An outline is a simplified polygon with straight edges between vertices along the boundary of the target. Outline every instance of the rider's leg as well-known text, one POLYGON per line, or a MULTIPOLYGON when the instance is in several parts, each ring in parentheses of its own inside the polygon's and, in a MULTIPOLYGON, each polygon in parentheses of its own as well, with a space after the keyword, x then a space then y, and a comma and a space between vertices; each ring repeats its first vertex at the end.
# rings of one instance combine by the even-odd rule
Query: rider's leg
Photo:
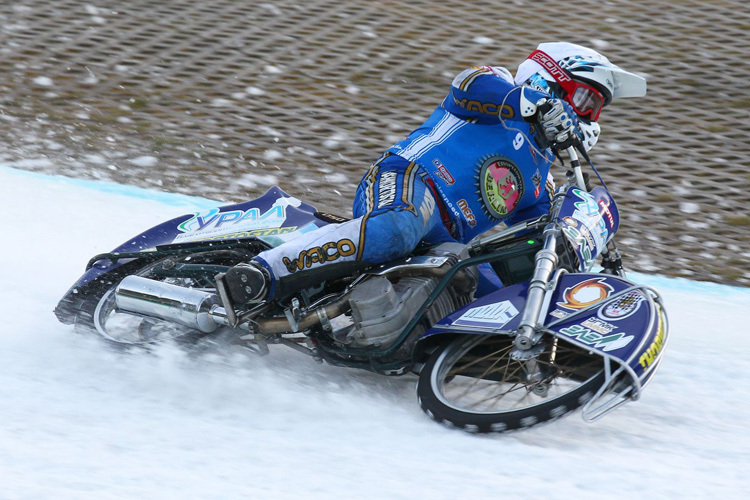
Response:
POLYGON ((233 299, 240 302, 255 302, 269 298, 283 298, 300 289, 311 286, 326 280, 340 278, 373 265, 396 259, 411 253, 420 241, 432 242, 450 241, 451 237, 443 226, 435 199, 421 178, 417 167, 399 158, 395 158, 404 162, 392 161, 375 165, 363 180, 355 198, 354 209, 355 219, 344 223, 325 226, 300 236, 279 246, 260 253, 250 264, 237 266, 227 273, 227 280, 233 299), (242 292, 248 285, 250 292, 242 292))

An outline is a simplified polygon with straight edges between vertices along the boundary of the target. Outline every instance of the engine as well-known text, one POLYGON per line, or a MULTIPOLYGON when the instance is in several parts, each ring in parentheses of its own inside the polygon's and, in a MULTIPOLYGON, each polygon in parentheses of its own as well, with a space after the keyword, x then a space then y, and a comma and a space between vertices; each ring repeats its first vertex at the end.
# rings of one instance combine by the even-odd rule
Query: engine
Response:
MULTIPOLYGON (((341 335, 336 336, 339 341, 357 347, 380 346, 386 347, 393 343, 437 286, 442 276, 463 257, 464 245, 452 243, 446 243, 433 248, 426 256, 427 262, 432 257, 439 257, 443 265, 433 268, 406 265, 394 272, 372 277, 355 287, 352 291, 348 299, 351 310, 352 325, 341 335)), ((425 313, 424 318, 428 325, 433 324, 458 308, 471 301, 476 287, 476 269, 460 271, 425 313)))

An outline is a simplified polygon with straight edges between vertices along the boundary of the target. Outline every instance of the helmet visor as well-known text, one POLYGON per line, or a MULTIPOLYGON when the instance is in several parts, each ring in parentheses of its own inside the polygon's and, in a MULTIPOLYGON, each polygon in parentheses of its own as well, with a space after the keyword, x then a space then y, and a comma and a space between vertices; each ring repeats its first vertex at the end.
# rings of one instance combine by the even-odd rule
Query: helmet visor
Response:
POLYGON ((576 84, 574 92, 566 96, 566 100, 571 104, 575 111, 579 116, 586 117, 591 121, 597 121, 601 111, 605 104, 605 99, 602 93, 590 86, 575 81, 576 84))

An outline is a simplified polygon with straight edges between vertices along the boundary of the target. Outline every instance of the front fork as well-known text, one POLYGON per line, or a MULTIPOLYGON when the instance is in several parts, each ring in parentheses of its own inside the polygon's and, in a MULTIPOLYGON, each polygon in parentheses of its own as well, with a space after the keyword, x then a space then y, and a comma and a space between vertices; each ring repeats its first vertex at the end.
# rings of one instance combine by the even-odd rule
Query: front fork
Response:
MULTIPOLYGON (((562 199, 558 197, 553 204, 551 221, 545 228, 543 233, 544 241, 544 247, 537 254, 535 258, 535 269, 529 286, 526 303, 514 342, 516 349, 516 356, 521 356, 521 351, 528 351, 540 340, 541 336, 537 329, 545 297, 551 277, 558 263, 558 257, 556 253, 557 239, 559 232, 556 222, 556 216, 561 207, 562 199)), ((571 146, 565 150, 569 157, 572 170, 568 177, 569 182, 584 190, 588 191, 575 148, 571 146)))
MULTIPOLYGON (((535 270, 529 286, 526 302, 514 342, 515 348, 511 351, 510 356, 523 364, 525 375, 531 391, 541 397, 547 397, 548 385, 545 381, 550 373, 545 373, 544 366, 539 364, 537 357, 546 349, 545 342, 540 342, 542 335, 538 327, 550 281, 558 262, 558 257, 556 252, 557 236, 560 232, 554 223, 549 223, 543 232, 544 246, 537 254, 535 258, 535 270)), ((554 361, 554 343, 552 356, 554 361)))
MULTIPOLYGON (((514 343, 515 347, 509 356, 524 363, 527 381, 533 384, 532 391, 538 395, 545 397, 547 393, 546 375, 537 360, 537 356, 544 350, 545 346, 540 342, 542 335, 539 326, 546 296, 552 276, 558 264, 558 257, 556 252, 558 235, 560 231, 556 221, 556 215, 559 211, 563 198, 558 198, 553 204, 552 219, 543 232, 544 246, 535 256, 535 269, 529 285, 526 302, 524 307, 514 343)), ((569 182, 576 185, 581 189, 586 189, 586 185, 575 150, 571 146, 567 151, 570 157, 573 174, 569 176, 569 182)), ((552 347, 554 356, 555 343, 552 347)))
POLYGON ((538 342, 541 335, 537 328, 551 276, 557 267, 558 257, 556 252, 558 229, 554 223, 549 223, 543 232, 544 246, 535 256, 535 269, 529 285, 526 303, 522 315, 514 345, 519 351, 528 351, 538 342))

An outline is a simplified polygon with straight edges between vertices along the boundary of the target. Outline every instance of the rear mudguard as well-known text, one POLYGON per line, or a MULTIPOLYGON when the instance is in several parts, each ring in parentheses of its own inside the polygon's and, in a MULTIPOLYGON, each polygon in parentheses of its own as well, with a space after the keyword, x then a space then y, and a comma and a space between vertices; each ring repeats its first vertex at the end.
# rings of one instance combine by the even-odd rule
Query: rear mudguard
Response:
MULTIPOLYGON (((642 389, 650 380, 660 364, 669 333, 667 317, 659 294, 654 290, 615 276, 589 273, 559 275, 553 291, 547 293, 543 313, 544 320, 542 330, 560 339, 599 355, 605 360, 605 384, 584 407, 584 419, 595 420, 629 400, 638 399, 642 389)), ((454 312, 437 323, 423 335, 422 340, 442 334, 516 335, 527 293, 528 283, 522 283, 496 291, 454 312)))
POLYGON ((220 247, 234 244, 266 248, 275 246, 300 234, 328 224, 330 219, 322 219, 314 206, 304 203, 282 191, 279 187, 273 186, 262 196, 253 200, 237 204, 223 206, 180 216, 162 223, 132 238, 108 253, 96 256, 90 260, 85 272, 65 294, 55 310, 60 322, 69 323, 80 294, 85 295, 89 288, 103 282, 116 282, 129 272, 131 267, 138 267, 172 254, 202 248, 220 247))

